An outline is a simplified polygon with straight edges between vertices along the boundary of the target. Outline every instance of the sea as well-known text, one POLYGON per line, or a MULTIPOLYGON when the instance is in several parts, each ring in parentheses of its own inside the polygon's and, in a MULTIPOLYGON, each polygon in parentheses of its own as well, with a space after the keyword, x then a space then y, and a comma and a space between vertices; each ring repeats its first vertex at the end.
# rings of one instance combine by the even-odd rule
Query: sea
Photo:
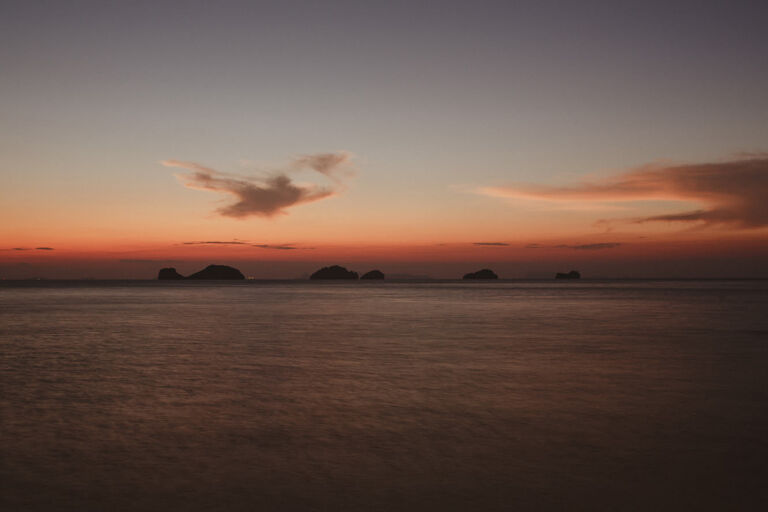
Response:
POLYGON ((766 510, 768 506, 768 280, 503 281, 487 282, 448 281, 390 282, 242 281, 238 282, 80 281, 0 281, 0 510, 53 511, 466 510, 766 510))

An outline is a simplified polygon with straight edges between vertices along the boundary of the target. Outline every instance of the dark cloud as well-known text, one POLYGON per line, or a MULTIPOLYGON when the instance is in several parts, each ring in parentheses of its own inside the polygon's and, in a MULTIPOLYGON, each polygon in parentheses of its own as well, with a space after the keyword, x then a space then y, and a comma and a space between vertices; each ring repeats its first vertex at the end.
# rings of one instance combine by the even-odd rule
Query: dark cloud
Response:
POLYGON ((232 241, 195 241, 183 242, 182 245, 226 245, 249 246, 263 249, 284 250, 311 249, 312 248, 303 248, 297 247, 292 244, 257 244, 252 242, 240 240, 236 240, 232 241))
POLYGON ((702 207, 689 211, 631 219, 632 222, 698 222, 706 225, 727 224, 743 228, 760 228, 768 225, 768 156, 762 153, 755 153, 738 160, 686 165, 648 165, 601 182, 561 187, 526 185, 507 187, 480 188, 481 193, 498 196, 556 201, 604 201, 611 202, 649 200, 668 200, 691 201, 701 203, 702 207))
POLYGON ((508 243, 498 242, 476 242, 472 244, 478 246, 509 246, 509 244, 508 243))
POLYGON ((248 242, 238 241, 192 241, 188 242, 183 242, 182 245, 248 245, 248 242))
POLYGON ((568 248, 578 250, 597 250, 610 249, 619 247, 625 244, 621 243, 593 243, 591 244, 569 245, 560 244, 562 245, 556 245, 555 248, 568 248))
POLYGON ((4 249, 0 249, 0 250, 9 251, 29 251, 33 250, 52 251, 54 250, 54 248, 48 247, 37 247, 33 248, 25 247, 13 247, 15 248, 4 249))
POLYGON ((164 264, 177 263, 181 263, 181 260, 161 259, 120 259, 119 261, 120 263, 143 264, 164 264))
POLYGON ((530 249, 552 248, 561 249, 588 250, 597 250, 610 249, 622 246, 624 243, 613 242, 615 243, 601 243, 579 244, 573 245, 563 244, 548 246, 535 243, 526 245, 525 248, 530 249))
POLYGON ((239 218, 250 216, 270 217, 285 213, 288 208, 301 204, 317 201, 339 194, 344 188, 344 181, 353 174, 349 166, 352 155, 346 152, 307 155, 294 159, 286 170, 269 172, 264 176, 237 176, 223 173, 196 163, 173 160, 162 161, 165 166, 182 168, 189 172, 177 176, 190 188, 224 193, 234 197, 234 202, 217 210, 220 215, 239 218), (325 186, 309 183, 295 183, 288 174, 304 170, 312 170, 330 179, 331 183, 325 186))
POLYGON ((287 245, 279 245, 259 244, 254 244, 251 246, 264 249, 285 250, 297 250, 298 248, 293 246, 287 245))

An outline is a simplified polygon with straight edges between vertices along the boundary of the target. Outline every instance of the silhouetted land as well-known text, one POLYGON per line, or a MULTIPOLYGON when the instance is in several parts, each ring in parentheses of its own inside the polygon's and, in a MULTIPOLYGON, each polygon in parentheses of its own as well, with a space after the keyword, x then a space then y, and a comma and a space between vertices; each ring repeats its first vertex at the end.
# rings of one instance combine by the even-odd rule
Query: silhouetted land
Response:
POLYGON ((182 280, 186 278, 183 275, 179 274, 175 268, 170 267, 168 268, 163 268, 159 271, 158 276, 158 280, 182 280))
POLYGON ((310 279, 320 280, 329 279, 358 279, 358 272, 350 271, 343 267, 334 264, 333 266, 323 267, 311 275, 310 279))
POLYGON ((498 279, 498 277, 492 270, 488 269, 482 269, 472 273, 465 274, 462 279, 498 279))
POLYGON ((198 280, 244 280, 245 276, 236 268, 224 265, 215 265, 211 264, 204 269, 191 275, 186 278, 177 272, 175 268, 170 267, 161 269, 158 274, 158 280, 179 280, 183 279, 198 280))
POLYGON ((555 277, 557 279, 580 279, 581 277, 580 273, 579 272, 575 270, 571 270, 570 272, 566 273, 557 273, 555 277))
POLYGON ((371 280, 381 280, 385 279, 385 275, 379 270, 371 270, 363 275, 360 279, 371 280))

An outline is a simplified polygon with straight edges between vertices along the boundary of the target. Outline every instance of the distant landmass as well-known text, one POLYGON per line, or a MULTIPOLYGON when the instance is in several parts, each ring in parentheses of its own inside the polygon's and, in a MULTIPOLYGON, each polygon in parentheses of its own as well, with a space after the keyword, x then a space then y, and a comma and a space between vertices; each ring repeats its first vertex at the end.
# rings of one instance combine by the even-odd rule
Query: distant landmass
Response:
POLYGON ((170 267, 168 268, 163 268, 159 271, 158 276, 158 280, 182 280, 186 278, 177 272, 175 268, 170 267))
POLYGON ((492 270, 488 269, 482 269, 472 273, 465 274, 462 279, 498 279, 498 276, 492 270))
POLYGON ((574 270, 569 271, 571 272, 565 273, 556 273, 555 278, 558 279, 580 279, 581 276, 579 272, 574 270))
POLYGON ((369 280, 381 280, 385 279, 385 275, 379 270, 371 270, 363 275, 360 279, 369 280))
POLYGON ((350 279, 354 280, 358 279, 358 272, 350 271, 343 267, 336 265, 323 267, 311 275, 310 279, 316 280, 337 279, 350 279))
POLYGON ((195 280, 244 280, 245 276, 236 268, 224 265, 212 265, 208 266, 204 269, 189 276, 185 277, 178 273, 175 268, 170 267, 161 269, 158 274, 158 280, 180 280, 184 279, 195 280))

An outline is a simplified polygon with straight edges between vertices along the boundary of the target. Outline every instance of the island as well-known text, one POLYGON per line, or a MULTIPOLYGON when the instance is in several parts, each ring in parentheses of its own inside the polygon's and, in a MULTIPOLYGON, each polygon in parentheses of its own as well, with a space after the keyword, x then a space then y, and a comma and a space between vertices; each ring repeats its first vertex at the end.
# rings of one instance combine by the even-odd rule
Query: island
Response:
POLYGON ((556 273, 555 278, 558 279, 580 279, 581 276, 579 272, 575 270, 571 270, 570 272, 566 273, 556 273))
POLYGON ((481 269, 481 270, 474 272, 466 274, 462 278, 466 280, 469 279, 498 279, 498 276, 492 270, 488 269, 481 269))
POLYGON ((186 278, 177 272, 175 268, 170 267, 168 268, 163 268, 159 271, 158 276, 158 280, 182 280, 186 278))
POLYGON ((193 280, 244 280, 245 276, 236 268, 224 265, 217 265, 211 264, 204 269, 189 276, 185 277, 178 273, 175 268, 170 267, 161 269, 158 274, 158 280, 180 280, 184 279, 193 280))
POLYGON ((311 275, 309 279, 316 280, 345 279, 350 279, 355 280, 359 278, 357 272, 347 270, 347 269, 338 265, 331 265, 333 266, 323 267, 311 275))
POLYGON ((237 269, 226 265, 209 265, 204 269, 187 277, 187 279, 200 280, 244 280, 245 276, 237 269))
POLYGON ((379 270, 372 270, 362 275, 360 279, 369 280, 381 280, 385 279, 385 275, 379 270))

